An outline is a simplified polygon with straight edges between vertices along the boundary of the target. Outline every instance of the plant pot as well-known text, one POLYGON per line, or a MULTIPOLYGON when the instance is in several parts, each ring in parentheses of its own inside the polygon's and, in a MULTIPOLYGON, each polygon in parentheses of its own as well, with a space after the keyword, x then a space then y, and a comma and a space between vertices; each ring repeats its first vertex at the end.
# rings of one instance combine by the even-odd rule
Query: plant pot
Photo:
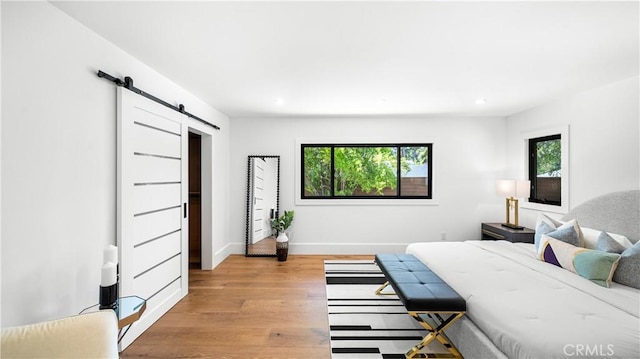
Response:
POLYGON ((285 261, 287 260, 288 252, 288 241, 276 241, 276 252, 278 260, 279 261, 285 261))

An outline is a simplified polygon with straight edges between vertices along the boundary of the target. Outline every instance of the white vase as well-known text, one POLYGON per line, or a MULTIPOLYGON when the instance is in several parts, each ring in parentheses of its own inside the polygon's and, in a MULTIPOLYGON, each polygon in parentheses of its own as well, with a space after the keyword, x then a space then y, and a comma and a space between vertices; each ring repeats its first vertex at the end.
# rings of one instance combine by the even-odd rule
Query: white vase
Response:
POLYGON ((276 239, 276 253, 278 260, 278 261, 283 262, 281 261, 286 261, 288 254, 288 239, 287 235, 283 232, 281 233, 280 233, 276 239))
POLYGON ((285 232, 281 232, 278 236, 277 235, 276 242, 288 242, 288 237, 285 232))

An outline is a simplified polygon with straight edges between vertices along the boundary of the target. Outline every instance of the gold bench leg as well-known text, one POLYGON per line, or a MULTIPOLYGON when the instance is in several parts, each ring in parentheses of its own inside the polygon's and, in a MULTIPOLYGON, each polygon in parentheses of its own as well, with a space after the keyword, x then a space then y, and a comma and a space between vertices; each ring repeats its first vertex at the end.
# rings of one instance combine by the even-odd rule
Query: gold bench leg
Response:
POLYGON ((422 325, 428 332, 421 342, 416 345, 405 354, 406 358, 463 358, 461 354, 444 333, 444 330, 464 315, 466 312, 409 312, 407 313, 422 325), (421 353, 422 349, 430 344, 434 340, 436 340, 446 347, 449 352, 437 353, 421 353), (434 326, 420 316, 422 314, 429 316, 434 321, 434 326), (449 317, 443 318, 440 314, 447 314, 449 317))
POLYGON ((390 292, 383 292, 383 291, 386 287, 390 286, 390 282, 388 281, 387 281, 379 287, 375 292, 376 295, 395 295, 396 293, 392 291, 390 292))

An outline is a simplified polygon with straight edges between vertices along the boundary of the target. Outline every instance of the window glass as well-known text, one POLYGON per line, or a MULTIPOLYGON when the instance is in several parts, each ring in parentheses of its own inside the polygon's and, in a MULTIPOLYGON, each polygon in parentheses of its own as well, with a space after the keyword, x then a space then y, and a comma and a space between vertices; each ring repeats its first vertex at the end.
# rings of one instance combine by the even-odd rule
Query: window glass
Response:
POLYGON ((330 197, 332 194, 331 190, 332 186, 331 165, 332 148, 325 146, 318 147, 308 146, 303 146, 303 153, 304 168, 303 175, 303 185, 304 197, 330 197))
POLYGON ((331 198, 431 198, 431 144, 350 144, 310 145, 302 144, 302 198, 312 198, 316 199, 331 198))
POLYGON ((334 182, 335 186, 334 195, 339 197, 344 196, 396 196, 397 192, 397 149, 392 147, 354 146, 334 147, 334 182))
POLYGON ((541 203, 561 206, 561 182, 562 178, 561 157, 561 135, 555 135, 529 139, 529 154, 530 158, 529 165, 529 179, 531 182, 531 194, 529 200, 531 202, 541 203))
POLYGON ((401 162, 402 172, 401 170, 400 192, 402 197, 417 196, 427 196, 429 193, 430 182, 429 171, 429 148, 426 146, 410 146, 406 147, 402 147, 401 162))

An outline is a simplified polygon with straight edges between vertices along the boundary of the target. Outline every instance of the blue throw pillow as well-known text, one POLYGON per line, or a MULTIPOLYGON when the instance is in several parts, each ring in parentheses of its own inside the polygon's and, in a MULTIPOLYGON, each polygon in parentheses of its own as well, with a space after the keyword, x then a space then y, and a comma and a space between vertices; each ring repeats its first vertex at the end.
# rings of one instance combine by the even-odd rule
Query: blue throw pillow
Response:
POLYGON ((580 248, 580 238, 578 234, 573 226, 569 226, 567 227, 561 228, 551 232, 545 234, 548 236, 558 240, 572 245, 580 248))
POLYGON ((615 240, 609 234, 605 232, 601 232, 597 239, 596 246, 596 250, 612 253, 620 254, 624 252, 626 248, 615 240))
POLYGON ((534 238, 534 242, 536 249, 539 249, 540 244, 541 240, 543 234, 546 234, 551 232, 557 229, 546 222, 542 221, 536 226, 534 238))
POLYGON ((640 241, 629 248, 622 252, 618 266, 614 274, 613 281, 621 284, 635 288, 640 289, 640 241))
POLYGON ((570 226, 577 235, 577 243, 574 244, 574 239, 572 236, 571 241, 567 242, 582 247, 584 247, 583 233, 576 219, 565 222, 554 219, 543 213, 540 213, 535 227, 534 242, 537 251, 539 250, 543 235, 560 229, 564 229, 570 226))

